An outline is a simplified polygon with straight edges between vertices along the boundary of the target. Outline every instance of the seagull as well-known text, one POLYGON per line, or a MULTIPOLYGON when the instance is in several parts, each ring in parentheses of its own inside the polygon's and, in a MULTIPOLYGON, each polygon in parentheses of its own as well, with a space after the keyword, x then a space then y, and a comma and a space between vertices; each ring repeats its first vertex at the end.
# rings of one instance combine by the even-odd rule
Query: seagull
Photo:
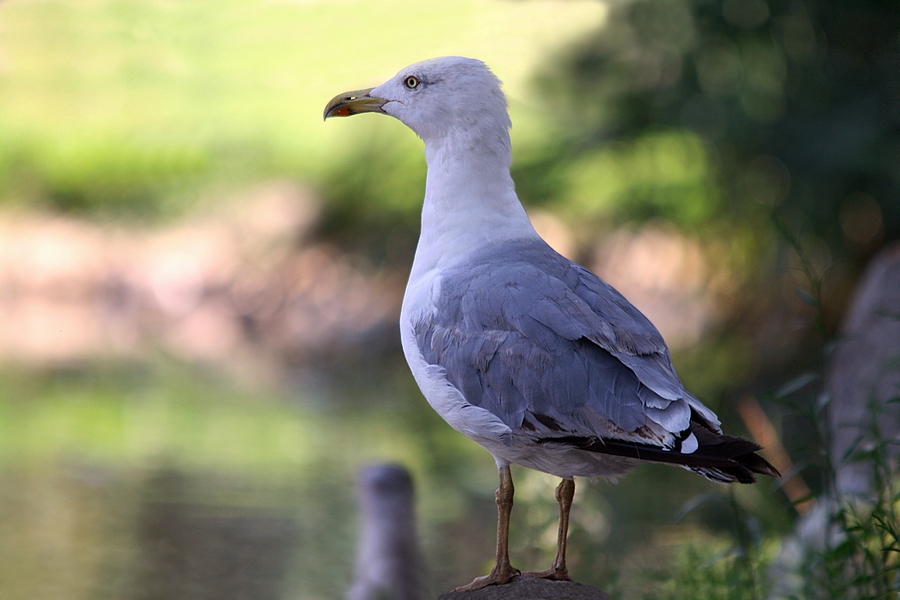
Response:
POLYGON ((520 575, 567 581, 566 540, 576 477, 616 479, 645 461, 678 465, 719 483, 753 483, 756 473, 779 477, 778 471, 755 452, 761 447, 748 440, 723 434, 717 415, 684 389, 662 336, 651 322, 608 283, 554 251, 536 232, 516 194, 511 174, 510 119, 500 81, 482 61, 460 57, 442 57, 410 65, 380 86, 337 95, 325 106, 324 118, 379 112, 397 118, 424 141, 427 171, 420 236, 402 305, 400 326, 403 351, 412 373, 428 403, 452 427, 492 453, 499 471, 496 559, 490 573, 456 590, 466 591, 509 582, 521 573, 509 564, 508 537, 514 489, 509 465, 517 464, 562 478, 555 492, 559 510, 557 554, 549 570, 520 575))

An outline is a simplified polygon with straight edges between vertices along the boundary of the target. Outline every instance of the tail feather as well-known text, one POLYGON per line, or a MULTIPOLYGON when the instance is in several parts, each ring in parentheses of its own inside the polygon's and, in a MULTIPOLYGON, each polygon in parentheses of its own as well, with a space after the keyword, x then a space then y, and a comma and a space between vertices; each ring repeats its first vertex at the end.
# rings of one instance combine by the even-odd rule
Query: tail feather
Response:
POLYGON ((757 474, 780 477, 778 470, 767 461, 756 453, 762 447, 749 440, 716 432, 696 422, 692 422, 689 431, 697 437, 698 448, 689 454, 652 445, 607 438, 569 436, 548 438, 541 442, 568 445, 588 451, 627 457, 645 461, 671 464, 684 467, 711 480, 722 483, 755 483, 757 474))

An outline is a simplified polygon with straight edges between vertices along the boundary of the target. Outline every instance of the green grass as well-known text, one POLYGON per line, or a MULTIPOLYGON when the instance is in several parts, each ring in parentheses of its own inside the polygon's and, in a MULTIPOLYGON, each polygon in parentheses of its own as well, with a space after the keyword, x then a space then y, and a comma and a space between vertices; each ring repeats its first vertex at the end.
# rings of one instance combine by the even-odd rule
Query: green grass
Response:
MULTIPOLYGON (((888 438, 882 433, 881 420, 891 418, 891 413, 874 400, 868 408, 870 422, 858 424, 860 438, 844 457, 835 457, 826 452, 829 463, 843 467, 855 464, 865 465, 869 480, 869 493, 863 496, 848 494, 841 495, 836 492, 837 471, 828 467, 824 470, 830 495, 819 499, 825 504, 819 507, 825 542, 806 549, 799 566, 804 584, 799 595, 806 597, 838 597, 850 600, 863 600, 873 598, 895 600, 900 597, 900 467, 897 456, 897 440, 888 438)), ((827 443, 834 432, 822 427, 822 437, 827 443)), ((899 397, 888 401, 892 403, 900 402, 899 397)))

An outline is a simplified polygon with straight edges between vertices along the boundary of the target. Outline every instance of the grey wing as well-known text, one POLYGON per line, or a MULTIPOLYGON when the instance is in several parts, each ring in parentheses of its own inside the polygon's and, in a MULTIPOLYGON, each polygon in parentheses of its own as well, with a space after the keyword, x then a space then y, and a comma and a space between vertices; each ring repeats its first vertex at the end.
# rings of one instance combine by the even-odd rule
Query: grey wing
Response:
POLYGON ((514 431, 539 430, 539 434, 623 437, 638 431, 658 433, 653 440, 661 445, 673 442, 658 434, 676 434, 688 430, 693 407, 715 428, 718 424, 714 414, 686 392, 672 366, 665 343, 656 328, 619 293, 586 270, 556 254, 546 246, 519 243, 496 250, 442 275, 441 293, 432 312, 415 324, 416 340, 427 362, 441 366, 467 402, 492 412, 514 431))

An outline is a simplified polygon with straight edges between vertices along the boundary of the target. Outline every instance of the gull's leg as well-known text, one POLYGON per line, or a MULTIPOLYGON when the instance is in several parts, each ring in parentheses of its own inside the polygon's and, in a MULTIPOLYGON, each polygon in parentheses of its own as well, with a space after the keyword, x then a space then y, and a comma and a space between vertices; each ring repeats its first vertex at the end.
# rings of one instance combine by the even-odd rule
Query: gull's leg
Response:
POLYGON ((496 554, 495 563, 491 571, 488 575, 476 578, 473 582, 465 586, 458 587, 454 591, 459 592, 477 590, 491 585, 508 583, 519 571, 511 566, 509 561, 508 544, 510 515, 513 504, 514 489, 509 466, 507 465, 499 468, 499 486, 495 494, 496 501, 498 508, 498 520, 496 554))
POLYGON ((559 507, 559 525, 556 557, 550 569, 545 571, 537 572, 526 572, 522 576, 570 581, 567 571, 566 562, 566 551, 569 515, 574 496, 575 484, 573 479, 563 479, 556 489, 556 497, 559 507))

